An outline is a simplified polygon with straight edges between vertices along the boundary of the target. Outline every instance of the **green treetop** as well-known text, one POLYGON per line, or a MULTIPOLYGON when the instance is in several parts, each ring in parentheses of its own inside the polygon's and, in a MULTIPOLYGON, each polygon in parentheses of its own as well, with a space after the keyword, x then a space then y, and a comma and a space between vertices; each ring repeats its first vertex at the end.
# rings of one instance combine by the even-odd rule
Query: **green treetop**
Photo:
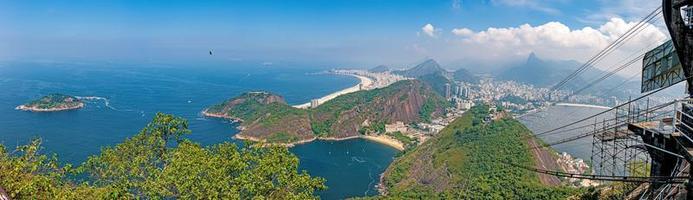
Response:
POLYGON ((9 153, 0 145, 0 184, 14 199, 134 199, 138 198, 155 199, 317 199, 313 191, 325 189, 324 179, 311 177, 304 171, 298 172, 298 158, 293 155, 284 147, 265 147, 253 146, 241 148, 229 142, 206 147, 185 139, 181 136, 190 133, 187 121, 178 117, 159 113, 149 124, 136 135, 113 147, 103 148, 101 154, 89 157, 87 161, 74 170, 70 166, 58 167, 56 156, 50 157, 39 154, 40 140, 35 140, 31 144, 17 148, 15 152, 9 153), (69 177, 85 177, 86 181, 77 181, 69 177))

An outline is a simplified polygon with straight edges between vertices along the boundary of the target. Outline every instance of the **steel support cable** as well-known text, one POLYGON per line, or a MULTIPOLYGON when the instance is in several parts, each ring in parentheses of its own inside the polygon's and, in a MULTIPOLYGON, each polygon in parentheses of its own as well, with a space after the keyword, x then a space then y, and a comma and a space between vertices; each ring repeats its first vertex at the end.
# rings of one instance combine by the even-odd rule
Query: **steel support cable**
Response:
MULTIPOLYGON (((630 101, 615 107, 609 110, 590 116, 579 121, 574 122, 564 126, 547 131, 541 132, 542 133, 532 135, 526 137, 533 137, 537 138, 540 136, 546 136, 553 135, 579 129, 584 128, 591 126, 602 124, 606 122, 616 121, 616 119, 610 119, 604 120, 600 122, 593 123, 582 126, 564 130, 558 131, 559 130, 576 124, 581 122, 598 116, 606 113, 626 104, 631 103, 637 99, 630 101)), ((660 105, 662 107, 653 107, 648 110, 642 110, 638 112, 633 116, 637 117, 648 116, 654 111, 658 110, 665 107, 677 102, 676 100, 660 105)), ((661 113, 650 117, 657 117, 668 113, 661 113)), ((612 128, 614 127, 609 127, 612 128)))
POLYGON ((546 131, 536 134, 533 135, 533 137, 537 137, 540 136, 559 130, 566 128, 573 125, 593 118, 616 109, 619 107, 624 106, 637 101, 644 98, 661 91, 671 86, 660 88, 659 89, 651 91, 646 94, 639 97, 623 103, 616 106, 612 108, 598 113, 587 117, 582 119, 562 126, 546 131))
POLYGON ((617 39, 590 59, 575 71, 568 76, 550 89, 550 92, 560 89, 563 85, 578 75, 588 67, 599 61, 603 57, 608 54, 611 53, 615 46, 620 46, 620 42, 621 43, 630 38, 637 29, 639 29, 661 12, 661 6, 660 6, 646 16, 639 22, 628 30, 627 32, 622 35, 617 39))
MULTIPOLYGON (((582 129, 590 127, 596 125, 603 124, 603 122, 617 121, 615 120, 617 119, 608 119, 610 120, 605 120, 601 122, 594 123, 579 127, 574 128, 572 129, 555 132, 543 135, 544 136, 554 135, 574 130, 582 129)), ((634 116, 638 117, 647 116, 650 114, 648 113, 644 113, 635 115, 634 116)), ((652 117, 658 117, 666 114, 670 114, 667 112, 665 113, 661 113, 651 116, 652 117)), ((614 125, 610 125, 606 127, 609 128, 613 128, 614 125)))
MULTIPOLYGON (((636 36, 632 33, 639 33, 647 26, 643 26, 647 23, 642 23, 644 24, 639 24, 635 26, 636 30, 635 32, 631 32, 627 34, 624 41, 626 41, 632 39, 632 36, 636 36)), ((588 68, 586 67, 576 70, 577 74, 575 76, 571 77, 561 84, 560 84, 558 88, 554 89, 559 89, 569 81, 574 78, 588 68)), ((600 55, 596 60, 592 62, 592 64, 586 66, 590 66, 602 60, 607 54, 613 52, 611 51, 610 51, 606 54, 600 55)), ((614 46, 612 49, 613 50, 617 49, 626 44, 622 42, 614 46)), ((650 20, 659 15, 651 16, 653 17, 648 20, 650 20)), ((551 91, 554 91, 553 87, 551 91)))
POLYGON ((600 175, 589 175, 585 174, 569 173, 558 171, 539 169, 538 168, 520 165, 508 162, 501 161, 501 163, 515 167, 544 174, 562 177, 571 178, 583 179, 596 180, 606 181, 627 182, 637 182, 641 183, 645 182, 656 183, 679 183, 679 184, 688 182, 688 176, 622 176, 600 175))
MULTIPOLYGON (((548 134, 542 135, 543 136, 553 135, 581 129, 592 127, 596 125, 602 124, 608 122, 615 121, 618 119, 612 118, 610 119, 605 119, 605 120, 594 123, 587 124, 585 125, 572 128, 559 131, 552 132, 548 134)), ((645 116, 648 114, 646 113, 641 113, 645 111, 641 111, 637 113, 633 116, 640 117, 645 116)))
POLYGON ((659 45, 658 43, 654 43, 652 44, 647 46, 643 48, 635 53, 632 54, 625 59, 618 63, 624 63, 620 65, 620 66, 597 79, 592 81, 586 86, 582 88, 575 92, 574 92, 567 96, 563 99, 564 101, 569 98, 580 93, 585 90, 588 89, 604 80, 612 76, 618 72, 626 68, 643 59, 645 54, 649 49, 659 45), (630 61, 628 58, 631 58, 630 61))
MULTIPOLYGON (((535 134, 530 137, 533 137, 538 138, 539 136, 548 135, 553 135, 555 131, 566 128, 579 123, 598 116, 609 112, 614 110, 618 108, 639 100, 643 98, 656 93, 664 89, 669 88, 667 87, 663 88, 661 88, 650 92, 650 93, 624 103, 607 110, 604 111, 590 116, 574 122, 564 125, 560 127, 556 128, 536 134, 535 134)), ((650 108, 648 112, 652 112, 654 107, 650 108)), ((643 112, 645 111, 640 111, 643 112)))
POLYGON ((604 75, 598 79, 595 80, 579 90, 568 95, 563 99, 564 101, 573 96, 578 94, 587 89, 588 89, 604 80, 612 76, 616 73, 632 65, 641 60, 645 56, 643 55, 636 57, 624 64, 604 75))
MULTIPOLYGON (((554 142, 542 145, 539 147, 535 147, 537 148, 541 148, 558 145, 558 144, 562 144, 578 140, 587 137, 595 135, 602 132, 588 132, 590 133, 586 133, 568 138, 564 139, 554 142)), ((610 129, 626 125, 629 123, 625 122, 627 123, 617 124, 612 125, 605 127, 601 127, 605 129, 610 129)), ((654 110, 649 110, 646 112, 651 112, 668 106, 678 102, 679 101, 674 101, 664 104, 661 105, 663 106, 659 108, 654 110)), ((667 112, 663 113, 661 113, 651 117, 655 118, 663 115, 670 114, 667 112)))
POLYGON ((637 31, 639 33, 641 28, 661 12, 661 6, 660 6, 649 14, 625 33, 596 55, 589 60, 579 68, 552 88, 551 88, 550 92, 560 89, 563 85, 581 73, 588 67, 599 61, 606 55, 610 53, 614 50, 616 46, 620 47, 624 41, 631 39, 630 37, 637 31))
MULTIPOLYGON (((545 148, 546 147, 553 146, 561 144, 563 144, 571 142, 584 138, 596 135, 601 133, 603 132, 599 132, 595 133, 586 133, 572 137, 555 142, 549 144, 545 144, 532 148, 533 149, 545 148)), ((611 127, 607 127, 607 129, 612 128, 619 127, 617 126, 613 126, 611 127)), ((621 125, 619 126, 624 126, 622 125, 621 125)))
MULTIPOLYGON (((600 82, 613 75, 613 74, 609 75, 606 75, 606 77, 603 77, 599 80, 594 80, 586 87, 581 88, 579 91, 572 93, 569 95, 563 98, 563 101, 565 101, 572 96, 578 94, 583 91, 591 87, 600 82)), ((641 49, 640 51, 630 55, 629 57, 635 56, 638 55, 644 55, 647 50, 659 44, 655 43, 652 43, 655 45, 650 45, 641 49)), ((609 93, 610 92, 624 85, 629 81, 634 78, 641 73, 638 73, 633 76, 627 79, 627 80, 613 88, 609 89, 609 93)), ((616 72, 620 71, 629 66, 633 64, 634 63, 628 63, 623 65, 616 70, 616 72)), ((632 58, 630 62, 636 62, 632 60, 642 59, 643 56, 641 56, 633 59, 632 58)), ((578 111, 577 110, 567 114, 571 115, 578 111)), ((602 91, 599 95, 603 95, 607 94, 602 91)), ((621 62, 624 62, 629 59, 625 59, 621 62)))
POLYGON ((617 89, 621 88, 622 87, 633 79, 641 75, 641 72, 638 72, 636 73, 625 80, 619 84, 612 88, 611 89, 600 92, 599 95, 605 95, 610 93, 617 89))

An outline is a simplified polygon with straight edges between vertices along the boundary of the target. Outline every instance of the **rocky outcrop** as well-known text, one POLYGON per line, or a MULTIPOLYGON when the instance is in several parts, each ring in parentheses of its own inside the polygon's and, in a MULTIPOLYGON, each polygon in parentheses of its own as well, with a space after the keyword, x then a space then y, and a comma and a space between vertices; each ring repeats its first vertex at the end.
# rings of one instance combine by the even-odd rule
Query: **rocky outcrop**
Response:
POLYGON ((56 94, 51 94, 25 104, 16 107, 15 109, 19 110, 37 112, 51 112, 71 110, 78 109, 84 107, 84 103, 76 97, 62 94, 56 94))
POLYGON ((307 111, 289 106, 286 102, 283 97, 267 92, 248 92, 219 104, 203 110, 203 115, 210 117, 225 118, 241 122, 240 131, 237 137, 253 140, 267 142, 287 143, 314 138, 311 128, 310 122, 307 111))
MULTIPOLYGON (((423 115, 431 115, 434 117, 442 116, 444 112, 445 103, 443 99, 432 91, 430 87, 417 80, 399 82, 381 90, 369 91, 363 94, 355 94, 347 98, 352 98, 359 99, 358 95, 366 96, 365 100, 337 114, 328 111, 331 109, 322 109, 318 108, 318 112, 313 112, 313 119, 319 122, 332 122, 328 133, 334 137, 347 137, 359 135, 364 121, 379 123, 390 124, 399 121, 407 124, 425 121, 423 115), (422 109, 426 103, 432 104, 435 109, 429 113, 422 113, 422 109)), ((349 103, 345 102, 337 101, 333 103, 349 103)), ((327 103, 325 106, 330 107, 327 103)))

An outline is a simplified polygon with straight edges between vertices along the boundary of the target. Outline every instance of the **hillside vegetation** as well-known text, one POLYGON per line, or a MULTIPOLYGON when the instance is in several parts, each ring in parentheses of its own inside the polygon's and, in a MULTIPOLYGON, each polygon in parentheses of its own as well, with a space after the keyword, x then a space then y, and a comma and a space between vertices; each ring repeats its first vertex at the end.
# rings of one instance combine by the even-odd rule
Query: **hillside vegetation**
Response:
POLYGON ((382 180, 387 194, 381 198, 452 199, 474 199, 484 197, 490 199, 564 199, 572 195, 577 191, 564 187, 550 187, 542 185, 534 172, 514 168, 503 163, 502 161, 528 166, 533 166, 533 159, 526 143, 522 138, 531 132, 517 121, 510 119, 505 119, 486 124, 481 120, 487 115, 488 107, 484 106, 477 106, 456 120, 434 137, 415 149, 406 153, 394 161, 386 171, 382 180))
POLYGON ((58 111, 76 109, 83 107, 84 103, 77 98, 73 96, 56 93, 48 95, 39 98, 41 99, 34 100, 23 105, 18 106, 17 109, 21 110, 34 111, 58 111))
POLYGON ((42 154, 41 143, 38 139, 29 144, 10 151, 0 145, 0 187, 6 191, 12 199, 316 199, 315 190, 325 189, 324 179, 311 177, 304 171, 298 172, 298 158, 282 147, 261 147, 255 146, 240 148, 228 142, 206 147, 182 138, 190 132, 186 119, 159 113, 150 123, 137 134, 114 146, 103 148, 100 154, 89 157, 86 162, 76 168, 69 165, 61 167, 55 155, 49 156, 42 154))

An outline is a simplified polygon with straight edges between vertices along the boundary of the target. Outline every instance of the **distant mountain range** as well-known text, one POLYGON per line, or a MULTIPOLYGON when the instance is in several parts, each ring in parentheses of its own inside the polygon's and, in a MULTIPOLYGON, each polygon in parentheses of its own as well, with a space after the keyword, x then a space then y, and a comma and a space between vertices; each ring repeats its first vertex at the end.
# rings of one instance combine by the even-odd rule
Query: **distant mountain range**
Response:
MULTIPOLYGON (((532 52, 528 57, 525 63, 519 64, 503 71, 498 74, 496 78, 503 80, 511 80, 523 83, 530 84, 540 87, 545 87, 550 88, 564 79, 584 64, 571 60, 564 60, 560 61, 552 60, 544 60, 540 58, 532 52)), ((575 90, 581 89, 592 81, 602 77, 606 72, 588 65, 582 74, 567 82, 563 88, 575 90)), ((596 85, 587 92, 607 89, 623 83, 626 80, 620 76, 614 75, 596 85)))
MULTIPOLYGON (((581 65, 581 64, 575 61, 551 61, 543 60, 537 57, 535 53, 531 53, 526 61, 526 62, 510 68, 502 72, 498 76, 498 78, 504 80, 511 80, 534 85, 541 87, 551 87, 565 78, 581 65)), ((582 84, 586 83, 582 77, 577 77, 576 80, 570 82, 576 82, 582 84)))

